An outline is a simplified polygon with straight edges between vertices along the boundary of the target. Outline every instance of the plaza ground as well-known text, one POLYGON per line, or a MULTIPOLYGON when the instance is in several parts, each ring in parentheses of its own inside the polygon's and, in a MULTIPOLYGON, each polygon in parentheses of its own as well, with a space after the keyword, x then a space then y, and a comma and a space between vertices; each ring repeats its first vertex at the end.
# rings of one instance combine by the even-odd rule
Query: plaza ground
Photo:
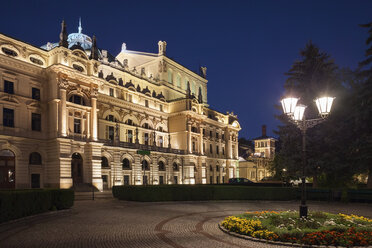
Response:
MULTIPOLYGON (((85 197, 81 196, 77 198, 87 200, 77 200, 73 208, 69 210, 38 215, 0 225, 0 247, 133 247, 214 247, 284 247, 253 242, 230 236, 218 229, 217 223, 227 216, 240 213, 246 211, 279 210, 298 210, 299 201, 288 201, 284 202, 272 201, 229 201, 207 202, 169 202, 147 203, 121 201, 107 197, 98 195, 95 201, 89 200, 89 194, 85 197)), ((362 215, 368 217, 372 217, 372 204, 328 202, 309 202, 310 211, 319 210, 335 213, 342 213, 362 215)))

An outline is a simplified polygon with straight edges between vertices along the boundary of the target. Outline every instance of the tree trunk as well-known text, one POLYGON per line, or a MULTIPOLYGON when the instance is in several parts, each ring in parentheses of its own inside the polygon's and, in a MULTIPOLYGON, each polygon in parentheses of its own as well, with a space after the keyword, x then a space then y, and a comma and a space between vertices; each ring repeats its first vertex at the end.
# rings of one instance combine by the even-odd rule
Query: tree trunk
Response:
POLYGON ((372 162, 369 167, 369 170, 367 182, 367 187, 368 189, 372 189, 372 162))
POLYGON ((313 177, 313 181, 312 188, 317 188, 318 186, 318 178, 316 173, 313 177))

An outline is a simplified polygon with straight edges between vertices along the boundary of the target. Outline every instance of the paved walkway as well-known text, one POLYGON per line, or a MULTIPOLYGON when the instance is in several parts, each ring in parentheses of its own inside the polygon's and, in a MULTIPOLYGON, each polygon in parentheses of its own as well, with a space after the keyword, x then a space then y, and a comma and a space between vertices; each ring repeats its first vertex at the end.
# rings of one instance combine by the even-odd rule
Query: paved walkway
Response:
MULTIPOLYGON (((111 198, 107 199, 76 201, 74 207, 70 210, 44 214, 9 223, 0 225, 0 247, 64 247, 149 247, 201 247, 205 248, 214 247, 277 247, 262 243, 256 243, 227 235, 218 229, 217 224, 226 216, 240 213, 244 211, 279 210, 298 209, 298 202, 255 201, 237 202, 180 202, 146 203, 119 201, 111 198)), ((339 213, 355 214, 372 217, 372 204, 351 204, 320 202, 309 202, 309 210, 321 210, 339 213)))

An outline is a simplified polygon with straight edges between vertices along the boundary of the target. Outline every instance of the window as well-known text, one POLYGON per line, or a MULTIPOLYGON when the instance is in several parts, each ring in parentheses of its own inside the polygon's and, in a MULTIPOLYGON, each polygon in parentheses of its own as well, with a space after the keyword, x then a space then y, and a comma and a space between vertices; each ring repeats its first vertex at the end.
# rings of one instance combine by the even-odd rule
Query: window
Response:
POLYGON ((158 127, 158 131, 163 132, 163 128, 164 127, 160 126, 158 127))
POLYGON ((81 105, 85 106, 85 102, 83 98, 81 96, 77 95, 72 95, 71 97, 70 95, 69 102, 70 102, 81 105))
POLYGON ((205 129, 203 127, 202 131, 204 137, 205 135, 205 129))
POLYGON ((116 122, 116 118, 112 115, 108 115, 106 118, 106 120, 113 122, 116 122))
POLYGON ((32 99, 34 99, 40 101, 40 89, 32 87, 32 99))
POLYGON ((210 171, 213 171, 213 168, 211 164, 210 167, 210 171))
POLYGON ((40 174, 31 174, 31 188, 40 188, 40 174))
POLYGON ((4 92, 10 94, 14 94, 14 83, 6 80, 4 80, 4 92))
POLYGON ((168 82, 172 84, 173 82, 173 75, 171 70, 169 68, 168 73, 168 82))
POLYGON ((205 153, 205 149, 206 145, 207 144, 203 143, 203 153, 205 153))
POLYGON ((145 145, 149 145, 149 137, 148 133, 145 133, 144 136, 144 141, 145 145))
POLYGON ((114 127, 113 126, 109 126, 108 129, 108 139, 112 141, 114 140, 114 127))
POLYGON ((41 165, 42 163, 42 159, 41 155, 37 152, 32 152, 29 156, 29 164, 32 165, 41 165))
POLYGON ((143 177, 143 185, 147 185, 148 184, 147 180, 148 182, 147 177, 145 174, 143 177))
POLYGON ((124 185, 129 185, 130 184, 130 180, 128 179, 130 179, 129 175, 124 175, 124 185))
POLYGON ((130 94, 128 94, 128 101, 131 102, 132 102, 132 95, 130 94))
POLYGON ((149 103, 148 100, 145 100, 145 107, 149 107, 149 103))
POLYGON ((176 83, 177 87, 181 88, 181 78, 179 74, 177 74, 176 83))
POLYGON ((179 169, 179 167, 177 163, 173 163, 173 171, 178 171, 179 169))
POLYGON ((178 184, 178 176, 174 176, 174 184, 178 184))
POLYGON ((194 140, 192 143, 192 151, 195 152, 196 150, 196 146, 194 140))
POLYGON ((113 88, 109 88, 109 95, 113 97, 114 95, 114 89, 113 88))
POLYGON ((226 148, 222 147, 222 154, 225 155, 225 149, 226 148))
POLYGON ((216 146, 216 154, 219 154, 219 146, 216 146))
POLYGON ((133 125, 133 121, 131 119, 127 119, 126 124, 129 125, 133 125))
POLYGON ((81 121, 80 119, 76 119, 75 117, 74 122, 74 133, 81 133, 81 121))
POLYGON ((73 64, 73 68, 78 71, 80 72, 84 72, 84 68, 82 66, 75 64, 73 64))
POLYGON ((101 167, 106 168, 110 167, 109 166, 108 159, 106 157, 102 156, 101 159, 101 167))
POLYGON ((143 160, 142 163, 142 170, 150 170, 150 168, 147 160, 143 160))
POLYGON ((211 143, 210 146, 210 153, 213 154, 212 145, 211 143))
POLYGON ((255 179, 255 171, 251 171, 251 179, 255 179))
POLYGON ((210 133, 210 137, 214 136, 213 135, 211 130, 210 133))
POLYGON ((160 185, 164 184, 164 176, 159 176, 159 183, 160 185))
POLYGON ((210 176, 210 184, 213 184, 213 176, 210 176))
POLYGON ((163 106, 164 105, 160 104, 159 109, 162 113, 163 111, 163 106))
POLYGON ((14 111, 13 109, 3 108, 3 126, 10 127, 14 127, 14 111))
POLYGON ((159 171, 165 171, 165 166, 163 162, 161 161, 160 160, 158 164, 159 167, 159 171))
POLYGON ((163 147, 163 137, 161 136, 159 136, 159 146, 162 147, 163 147))
POLYGON ((147 123, 145 123, 141 126, 144 128, 149 129, 149 124, 147 123))
POLYGON ((128 130, 128 135, 127 133, 128 137, 128 141, 129 143, 133 143, 133 134, 132 130, 128 130))
POLYGON ((197 127, 192 126, 191 129, 192 132, 197 133, 198 133, 197 127))
POLYGON ((226 139, 225 138, 224 134, 222 134, 222 140, 226 139))
POLYGON ((216 132, 216 139, 220 138, 219 137, 219 133, 216 132))
POLYGON ((16 52, 13 50, 9 49, 5 47, 3 47, 2 50, 5 54, 11 56, 15 57, 18 56, 17 52, 16 52))
POLYGON ((122 162, 122 168, 123 170, 127 170, 130 169, 130 163, 129 159, 125 158, 124 158, 122 162))
POLYGON ((219 165, 216 165, 216 172, 219 172, 219 165))
POLYGON ((219 176, 216 177, 217 184, 219 184, 219 176))
POLYGON ((34 57, 30 57, 30 61, 35 64, 42 65, 45 63, 41 60, 34 57))
POLYGON ((41 114, 36 113, 32 113, 32 120, 31 127, 33 131, 41 131, 41 114))

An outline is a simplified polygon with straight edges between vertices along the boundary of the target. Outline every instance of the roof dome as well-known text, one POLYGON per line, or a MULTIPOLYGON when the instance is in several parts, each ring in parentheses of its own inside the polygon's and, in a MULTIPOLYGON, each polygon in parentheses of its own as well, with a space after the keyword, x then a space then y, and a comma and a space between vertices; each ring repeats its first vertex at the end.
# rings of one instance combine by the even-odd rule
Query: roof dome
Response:
POLYGON ((71 49, 74 45, 79 45, 85 50, 90 50, 92 46, 92 39, 88 36, 82 33, 81 19, 79 19, 79 22, 78 33, 72 33, 68 35, 68 39, 67 40, 69 44, 69 48, 71 49))

